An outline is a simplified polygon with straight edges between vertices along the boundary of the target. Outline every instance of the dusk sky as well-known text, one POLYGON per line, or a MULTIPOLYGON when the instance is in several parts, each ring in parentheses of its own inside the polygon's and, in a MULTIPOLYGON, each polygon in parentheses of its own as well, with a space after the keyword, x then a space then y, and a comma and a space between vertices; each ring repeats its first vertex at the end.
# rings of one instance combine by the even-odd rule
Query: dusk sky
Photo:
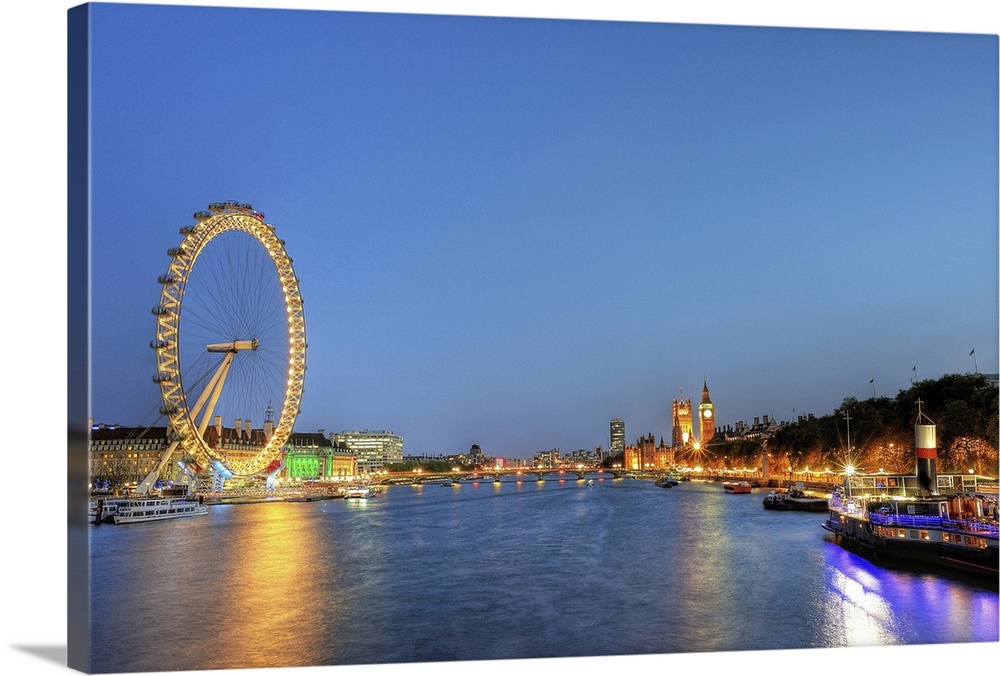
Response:
POLYGON ((194 211, 228 198, 251 203, 276 225, 294 262, 305 304, 308 370, 297 430, 389 429, 405 437, 404 454, 466 452, 474 442, 491 455, 529 457, 538 450, 607 447, 610 419, 623 418, 628 442, 648 433, 670 440, 672 398, 699 399, 706 378, 721 424, 831 412, 846 397, 894 396, 917 378, 998 369, 997 40, 995 35, 716 26, 589 20, 432 16, 325 11, 96 4, 93 8, 92 417, 98 422, 146 426, 160 403, 151 348, 160 276, 194 211))

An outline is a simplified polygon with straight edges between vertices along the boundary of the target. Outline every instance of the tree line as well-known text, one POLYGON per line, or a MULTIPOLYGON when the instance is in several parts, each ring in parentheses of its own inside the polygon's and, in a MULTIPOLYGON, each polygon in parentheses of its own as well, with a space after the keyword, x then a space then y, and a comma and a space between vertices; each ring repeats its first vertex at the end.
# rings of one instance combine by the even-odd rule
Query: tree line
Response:
POLYGON ((768 440, 712 440, 704 447, 710 459, 726 458, 730 466, 759 466, 766 448, 770 471, 780 471, 788 467, 840 471, 848 464, 867 472, 910 473, 914 468, 914 427, 919 409, 935 424, 938 450, 938 471, 942 473, 964 473, 970 470, 996 477, 998 460, 998 406, 1000 390, 983 374, 949 374, 938 379, 920 381, 893 397, 874 397, 862 400, 850 396, 830 414, 784 425, 768 440))

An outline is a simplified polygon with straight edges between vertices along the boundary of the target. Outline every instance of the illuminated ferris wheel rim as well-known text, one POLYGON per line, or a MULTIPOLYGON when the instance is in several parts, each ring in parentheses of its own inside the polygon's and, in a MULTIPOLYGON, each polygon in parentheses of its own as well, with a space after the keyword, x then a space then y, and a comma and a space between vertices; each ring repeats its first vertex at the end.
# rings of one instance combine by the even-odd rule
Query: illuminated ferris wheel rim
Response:
MULTIPOLYGON (((305 331, 301 297, 296 277, 282 240, 275 235, 274 226, 265 222, 263 214, 252 209, 251 205, 230 201, 211 203, 208 211, 194 213, 196 224, 180 228, 183 238, 179 246, 167 250, 171 260, 167 273, 158 279, 162 287, 159 305, 152 309, 156 318, 156 340, 150 345, 156 350, 157 372, 153 379, 159 384, 163 406, 162 412, 168 417, 186 455, 205 463, 221 463, 230 474, 247 476, 261 473, 274 463, 292 432, 300 406, 305 370, 305 331), (207 245, 225 232, 240 232, 250 236, 260 244, 275 267, 284 299, 288 330, 287 377, 282 408, 270 436, 260 450, 251 459, 234 463, 206 442, 204 436, 214 401, 210 402, 200 424, 195 420, 206 402, 204 393, 192 410, 184 387, 179 350, 180 320, 186 286, 196 262, 207 245)), ((208 351, 224 353, 223 365, 213 378, 220 393, 225 376, 223 371, 241 350, 257 350, 257 337, 245 336, 228 342, 205 345, 208 351)))

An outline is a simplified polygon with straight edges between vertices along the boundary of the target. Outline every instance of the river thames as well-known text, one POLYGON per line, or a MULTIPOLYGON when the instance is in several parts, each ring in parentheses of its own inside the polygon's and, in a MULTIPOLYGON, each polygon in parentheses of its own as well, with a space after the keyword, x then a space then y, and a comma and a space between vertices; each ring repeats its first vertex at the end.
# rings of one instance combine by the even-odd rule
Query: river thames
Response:
POLYGON ((688 482, 666 490, 644 480, 605 479, 592 486, 573 480, 386 487, 377 499, 211 506, 207 516, 141 524, 91 526, 92 608, 92 671, 121 672, 490 660, 986 642, 999 641, 997 589, 936 575, 882 569, 827 541, 819 513, 765 511, 761 504, 766 488, 747 495, 725 494, 720 484, 688 482))

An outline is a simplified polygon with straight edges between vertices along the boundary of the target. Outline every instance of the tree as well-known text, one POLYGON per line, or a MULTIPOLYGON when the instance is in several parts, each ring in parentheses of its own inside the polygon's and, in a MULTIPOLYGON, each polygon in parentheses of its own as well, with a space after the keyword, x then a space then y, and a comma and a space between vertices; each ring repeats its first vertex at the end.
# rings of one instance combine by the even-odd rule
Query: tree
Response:
POLYGON ((998 412, 1000 401, 1000 391, 982 374, 951 374, 938 379, 918 382, 892 399, 883 397, 860 400, 848 396, 832 414, 791 424, 779 429, 768 443, 773 459, 787 456, 790 464, 796 467, 843 466, 849 462, 867 470, 875 471, 881 468, 891 472, 904 472, 913 466, 914 427, 919 409, 934 421, 937 429, 938 465, 950 471, 964 471, 968 468, 981 468, 990 473, 996 473, 998 453, 998 412), (850 419, 850 450, 847 439, 847 415, 850 419))

